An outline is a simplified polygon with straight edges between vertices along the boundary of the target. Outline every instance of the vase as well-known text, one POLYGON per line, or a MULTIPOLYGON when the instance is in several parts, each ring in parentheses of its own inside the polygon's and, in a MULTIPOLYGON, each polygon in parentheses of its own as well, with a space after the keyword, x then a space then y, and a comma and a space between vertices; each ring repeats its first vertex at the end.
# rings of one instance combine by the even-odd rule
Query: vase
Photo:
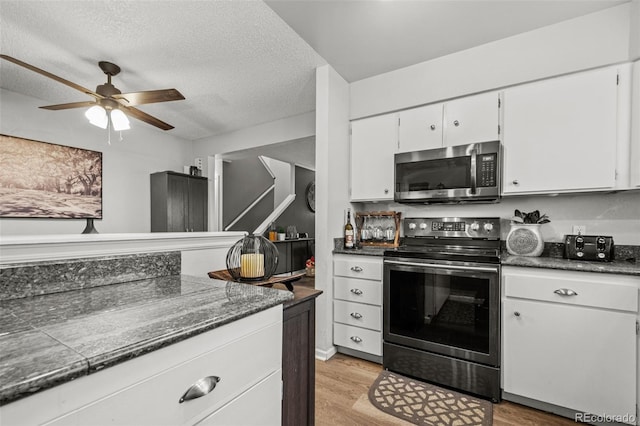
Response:
POLYGON ((533 257, 541 255, 544 249, 544 243, 540 229, 541 224, 512 223, 511 228, 506 239, 506 247, 509 254, 520 256, 529 256, 533 257))

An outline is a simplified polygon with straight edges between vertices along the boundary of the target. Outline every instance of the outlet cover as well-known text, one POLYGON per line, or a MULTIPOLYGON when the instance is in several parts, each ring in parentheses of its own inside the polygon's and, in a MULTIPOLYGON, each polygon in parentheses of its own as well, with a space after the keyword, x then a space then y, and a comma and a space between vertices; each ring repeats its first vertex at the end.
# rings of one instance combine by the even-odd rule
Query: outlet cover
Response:
POLYGON ((586 226, 584 225, 573 225, 573 234, 577 234, 586 235, 586 226))

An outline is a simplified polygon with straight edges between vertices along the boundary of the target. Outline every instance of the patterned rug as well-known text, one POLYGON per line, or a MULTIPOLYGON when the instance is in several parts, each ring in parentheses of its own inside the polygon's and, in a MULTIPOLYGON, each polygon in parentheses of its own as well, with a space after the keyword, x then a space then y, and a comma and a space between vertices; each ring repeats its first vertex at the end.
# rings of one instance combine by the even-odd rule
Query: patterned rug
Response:
POLYGON ((492 424, 492 403, 486 401, 415 380, 385 370, 381 372, 370 388, 368 393, 369 399, 373 405, 382 411, 417 425, 450 426, 470 426, 474 425, 483 426, 488 426, 492 424))

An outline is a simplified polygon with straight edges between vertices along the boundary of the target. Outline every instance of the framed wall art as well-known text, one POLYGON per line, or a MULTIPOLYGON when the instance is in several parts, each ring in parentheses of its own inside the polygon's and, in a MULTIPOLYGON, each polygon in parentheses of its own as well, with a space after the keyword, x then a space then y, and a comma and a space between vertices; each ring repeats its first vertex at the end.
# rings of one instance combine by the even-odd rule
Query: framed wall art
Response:
POLYGON ((95 151, 4 135, 0 135, 0 218, 11 218, 102 219, 102 152, 95 151))

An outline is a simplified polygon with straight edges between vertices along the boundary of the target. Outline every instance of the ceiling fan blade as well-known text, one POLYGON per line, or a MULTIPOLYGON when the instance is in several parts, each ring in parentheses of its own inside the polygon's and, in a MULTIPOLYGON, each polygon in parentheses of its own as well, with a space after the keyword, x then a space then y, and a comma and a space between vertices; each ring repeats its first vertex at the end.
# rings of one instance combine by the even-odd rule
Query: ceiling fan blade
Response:
POLYGON ((93 97, 100 99, 105 98, 102 96, 95 92, 77 84, 41 69, 17 59, 4 54, 0 54, 0 58, 4 59, 15 64, 23 67, 40 74, 50 78, 93 97))
POLYGON ((144 91, 118 94, 114 94, 113 98, 120 100, 124 100, 126 102, 126 106, 133 106, 145 104, 181 100, 185 99, 183 95, 176 89, 170 89, 144 91))
POLYGON ((89 107, 97 104, 95 101, 85 101, 81 102, 77 102, 61 104, 51 105, 38 107, 40 108, 50 110, 62 110, 76 108, 89 107))
POLYGON ((136 108, 130 107, 121 107, 122 110, 128 115, 139 120, 147 123, 159 128, 163 130, 170 130, 175 127, 154 117, 136 108))

